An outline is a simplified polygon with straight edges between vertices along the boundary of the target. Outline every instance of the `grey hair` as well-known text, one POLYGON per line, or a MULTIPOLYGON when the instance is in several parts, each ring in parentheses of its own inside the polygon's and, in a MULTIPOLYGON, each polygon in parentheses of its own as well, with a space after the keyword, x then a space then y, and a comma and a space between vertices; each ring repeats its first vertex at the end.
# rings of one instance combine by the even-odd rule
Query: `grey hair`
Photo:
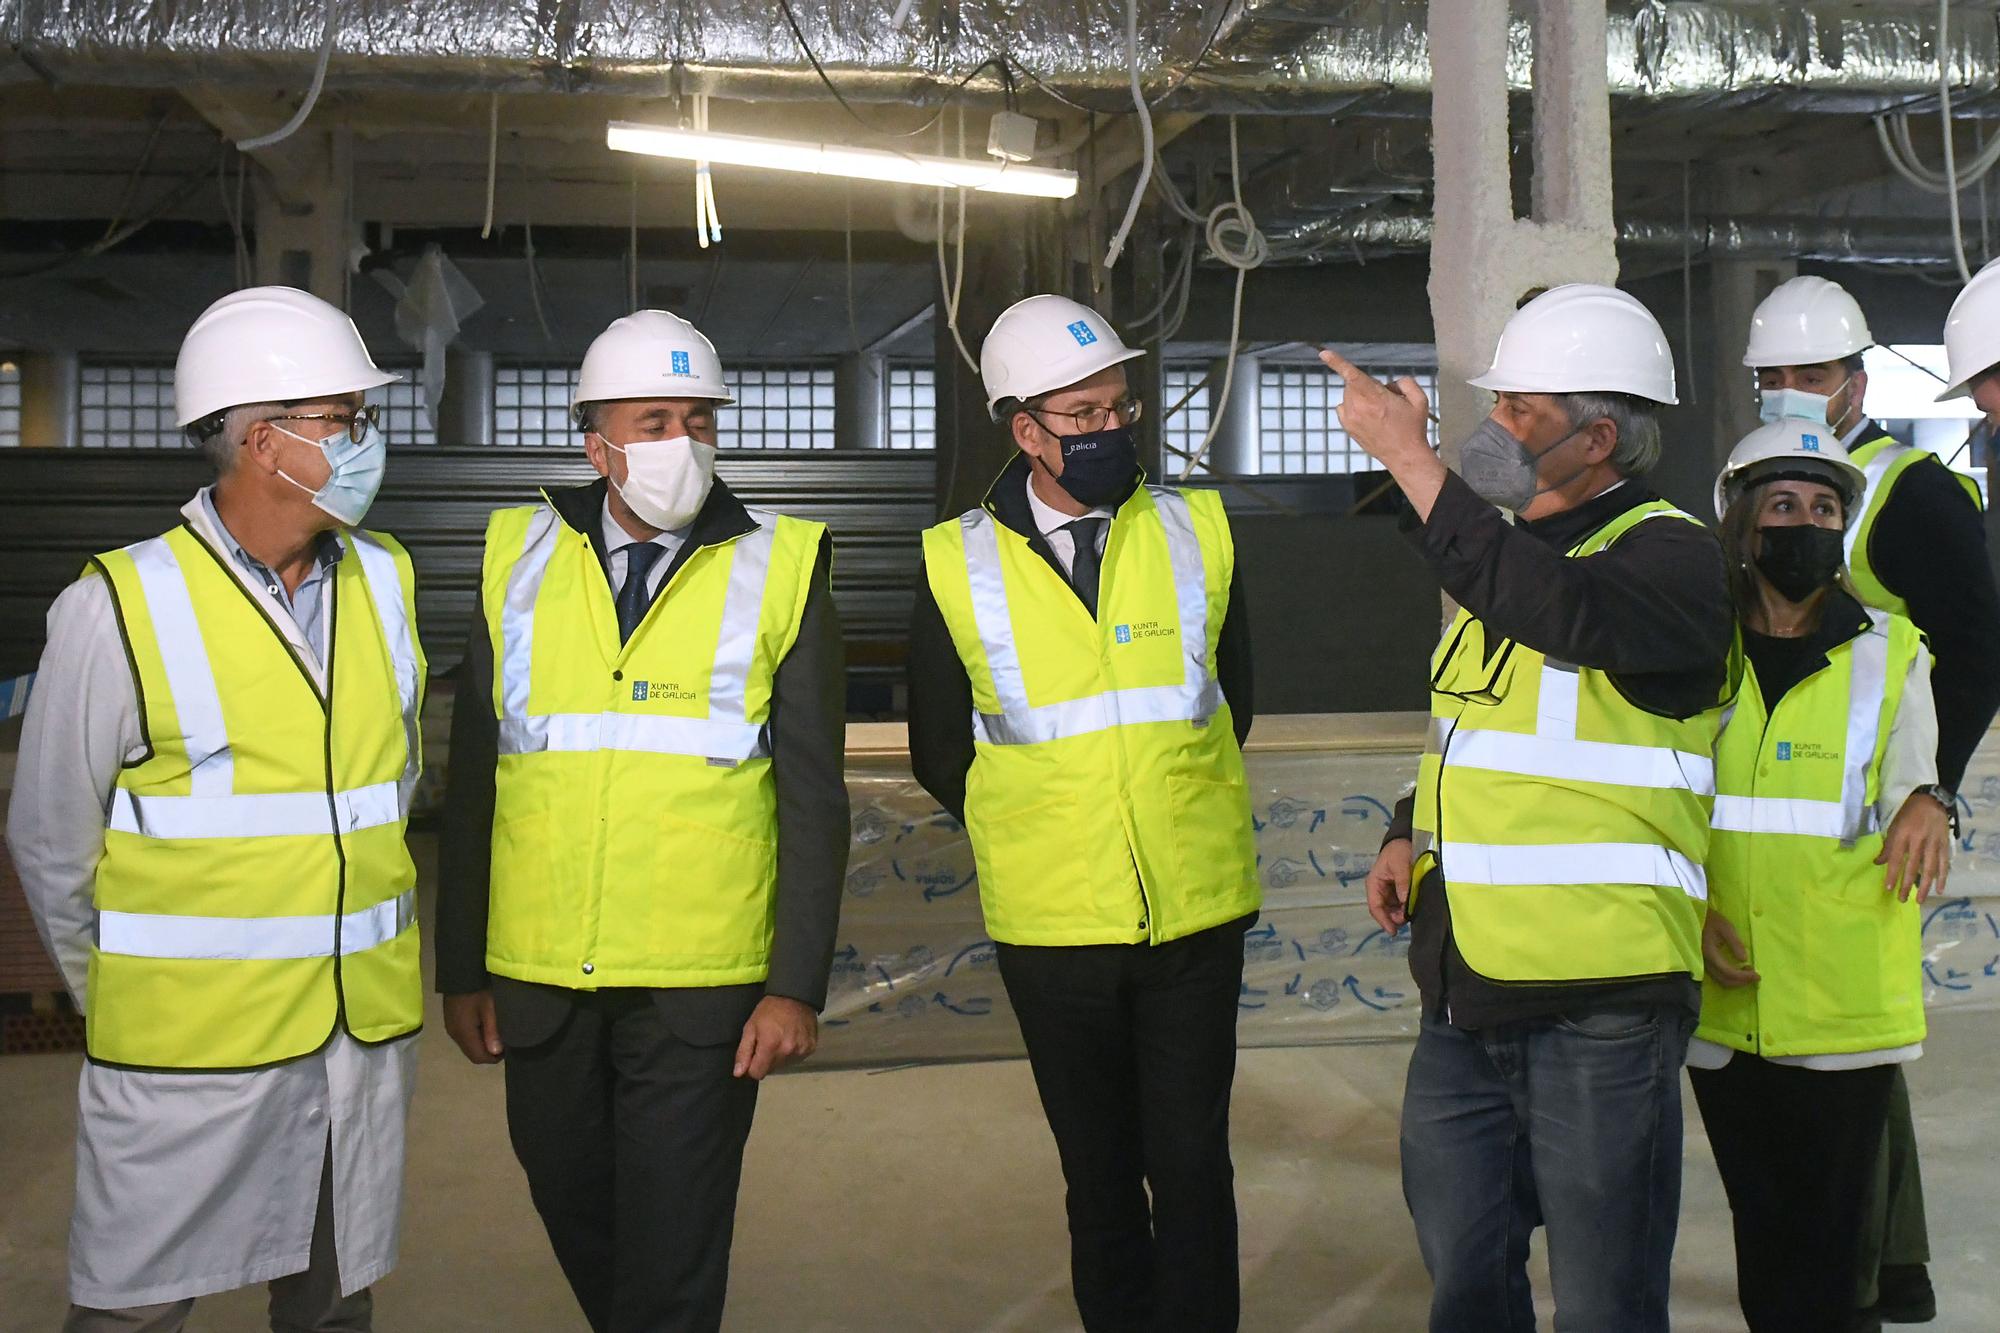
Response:
POLYGON ((1630 395, 1612 392, 1576 392, 1554 395, 1573 426, 1578 427, 1598 418, 1608 419, 1615 428, 1616 442, 1609 460, 1623 477, 1641 477, 1651 472, 1660 459, 1661 447, 1658 404, 1630 395))
POLYGON ((599 433, 599 414, 603 405, 602 401, 590 401, 577 404, 573 412, 575 422, 580 431, 586 434, 599 433))
POLYGON ((250 429, 257 422, 270 419, 284 409, 285 404, 274 402, 237 405, 190 425, 187 429, 190 439, 207 453, 218 475, 226 475, 232 471, 250 429))

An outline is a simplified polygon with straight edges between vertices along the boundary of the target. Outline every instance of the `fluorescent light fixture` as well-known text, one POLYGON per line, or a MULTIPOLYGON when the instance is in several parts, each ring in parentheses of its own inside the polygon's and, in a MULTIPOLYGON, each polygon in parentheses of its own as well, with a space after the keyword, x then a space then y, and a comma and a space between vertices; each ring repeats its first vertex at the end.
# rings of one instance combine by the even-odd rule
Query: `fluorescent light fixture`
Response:
POLYGON ((607 126, 607 146, 614 150, 693 161, 944 188, 955 188, 1057 199, 1072 198, 1078 186, 1075 172, 994 160, 979 160, 673 128, 614 120, 607 126))

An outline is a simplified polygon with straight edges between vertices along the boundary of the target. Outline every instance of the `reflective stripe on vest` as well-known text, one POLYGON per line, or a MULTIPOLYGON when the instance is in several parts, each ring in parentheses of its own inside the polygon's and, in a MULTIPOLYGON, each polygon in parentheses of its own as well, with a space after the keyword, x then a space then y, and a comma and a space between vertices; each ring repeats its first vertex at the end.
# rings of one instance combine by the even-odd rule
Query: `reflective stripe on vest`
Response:
POLYGON ((1606 883, 1637 884, 1679 889, 1698 902, 1707 899, 1705 870, 1682 854, 1657 844, 1587 843, 1516 845, 1479 844, 1445 841, 1438 850, 1453 879, 1480 885, 1509 886, 1597 885, 1606 883))
POLYGON ((1035 744, 1098 732, 1117 726, 1167 722, 1205 723, 1224 705, 1220 685, 1207 670, 1207 609, 1204 561, 1184 496, 1170 489, 1149 487, 1164 532, 1174 579, 1185 675, 1179 685, 1128 688, 1037 706, 1029 703, 1013 635, 995 519, 982 507, 961 516, 973 614, 992 682, 1003 711, 999 714, 973 713, 975 739, 996 746, 1035 744))
POLYGON ((1877 830, 1880 819, 1867 797, 1868 777, 1879 739, 1881 716, 1888 683, 1888 637, 1882 612, 1869 611, 1875 627, 1851 643, 1850 694, 1840 801, 1718 795, 1711 822, 1713 827, 1734 832, 1792 834, 1829 838, 1848 844, 1877 830))
POLYGON ((765 726, 747 720, 746 695, 776 530, 766 522, 735 540, 709 691, 709 718, 664 717, 617 713, 534 715, 529 713, 535 608, 562 527, 553 509, 545 506, 529 522, 522 555, 510 572, 501 622, 499 754, 516 754, 613 749, 724 759, 737 763, 770 755, 765 726))
POLYGON ((1857 542, 1864 529, 1873 525, 1860 520, 1867 514, 1879 492, 1880 485, 1888 471, 1908 449, 1902 446, 1893 446, 1882 449, 1861 468, 1866 482, 1862 494, 1855 505, 1861 512, 1856 521, 1849 524, 1844 537, 1845 558, 1851 566, 1854 561, 1857 542))
POLYGON ((263 918, 233 918, 99 911, 96 922, 97 946, 101 953, 150 958, 217 960, 289 960, 344 956, 370 950, 396 937, 417 920, 414 888, 390 899, 338 917, 332 914, 263 918))
MULTIPOLYGON (((190 760, 190 795, 144 795, 123 787, 115 788, 107 826, 121 832, 159 839, 186 839, 328 835, 395 823, 402 817, 398 782, 336 792, 234 793, 233 756, 227 738, 220 695, 186 582, 173 551, 164 539, 154 539, 131 549, 190 760)), ((414 719, 420 681, 415 648, 394 559, 387 548, 357 532, 356 550, 389 648, 404 718, 414 719)), ((419 759, 413 743, 407 769, 412 772, 419 759)))

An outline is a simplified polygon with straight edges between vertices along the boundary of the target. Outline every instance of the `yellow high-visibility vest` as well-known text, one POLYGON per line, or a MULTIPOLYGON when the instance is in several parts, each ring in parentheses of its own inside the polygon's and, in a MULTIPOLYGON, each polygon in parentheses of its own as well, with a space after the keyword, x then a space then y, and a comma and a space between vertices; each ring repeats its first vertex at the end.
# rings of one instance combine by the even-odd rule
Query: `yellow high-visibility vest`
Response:
POLYGON ((1698 1036, 1765 1057, 1852 1053, 1900 1047, 1923 1040, 1921 908, 1887 893, 1885 867, 1874 863, 1884 840, 1876 815, 1887 743, 1921 639, 1913 624, 1899 616, 1871 610, 1869 630, 1829 651, 1828 664, 1789 690, 1770 715, 1747 659, 1736 705, 1718 743, 1713 837, 1708 864, 1711 905, 1735 926, 1761 979, 1740 989, 1705 983, 1698 1036))
POLYGON ((693 552, 659 592, 642 623, 622 645, 610 585, 587 536, 544 504, 496 511, 487 532, 481 592, 496 666, 492 702, 499 728, 486 967, 496 975, 571 988, 710 986, 761 981, 768 975, 776 876, 776 801, 767 728, 776 668, 795 642, 824 528, 819 524, 751 509, 754 530, 693 552))
POLYGON ((1215 676, 1215 653, 1233 574, 1234 545, 1218 494, 1146 486, 1121 505, 1108 529, 1096 619, 1025 538, 982 507, 924 533, 926 578, 973 687, 975 756, 967 781, 966 814, 987 930, 996 941, 1026 945, 1165 942, 1253 913, 1260 903, 1248 786, 1228 707, 1215 676))
MULTIPOLYGON (((1847 567, 1866 605, 1902 616, 1908 615, 1907 602, 1884 586, 1873 566, 1870 545, 1875 524, 1898 483, 1912 466, 1931 464, 1946 465, 1929 451, 1902 444, 1886 434, 1850 450, 1849 459, 1862 470, 1867 481, 1864 496, 1858 503, 1859 513, 1845 535, 1847 567)), ((1975 506, 1983 510, 1984 505, 1977 481, 1954 471, 1953 476, 1968 493, 1975 506)))
POLYGON ((325 695, 220 554, 185 524, 162 536, 96 557, 89 571, 107 578, 132 666, 149 755, 118 777, 95 882, 96 930, 87 989, 87 1041, 91 1058, 103 1063, 160 1069, 245 1069, 283 1062, 317 1051, 337 1030, 375 1044, 413 1032, 423 1018, 414 868, 405 843, 406 791, 420 764, 417 722, 427 669, 414 626, 414 575, 408 556, 394 538, 361 530, 341 532, 342 555, 328 584, 325 695))
MULTIPOLYGON (((1489 642, 1482 622, 1461 609, 1433 656, 1432 721, 1416 792, 1416 851, 1435 856, 1449 888, 1453 935, 1466 962, 1478 974, 1498 981, 1549 982, 1701 973, 1700 938, 1706 892, 1704 870, 1720 708, 1681 720, 1650 714, 1626 700, 1605 671, 1557 661, 1514 641, 1489 642)), ((1606 549, 1643 521, 1695 521, 1661 500, 1628 509, 1566 554, 1579 559, 1606 549)))

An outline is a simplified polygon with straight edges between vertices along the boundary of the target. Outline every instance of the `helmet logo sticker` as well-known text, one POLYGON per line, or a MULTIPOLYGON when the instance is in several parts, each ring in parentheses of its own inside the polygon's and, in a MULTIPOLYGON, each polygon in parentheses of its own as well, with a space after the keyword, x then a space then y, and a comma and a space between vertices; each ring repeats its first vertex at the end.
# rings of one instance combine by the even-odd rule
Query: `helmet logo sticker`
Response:
POLYGON ((1074 338, 1078 346, 1083 347, 1095 344, 1098 340, 1097 336, 1091 329, 1086 321, 1078 320, 1068 325, 1067 330, 1074 338))
POLYGON ((689 352, 676 350, 670 353, 670 373, 677 376, 692 377, 692 372, 689 352))
POLYGON ((1813 452, 1820 452, 1820 443, 1818 435, 1804 434, 1801 437, 1801 446, 1802 450, 1813 452))

